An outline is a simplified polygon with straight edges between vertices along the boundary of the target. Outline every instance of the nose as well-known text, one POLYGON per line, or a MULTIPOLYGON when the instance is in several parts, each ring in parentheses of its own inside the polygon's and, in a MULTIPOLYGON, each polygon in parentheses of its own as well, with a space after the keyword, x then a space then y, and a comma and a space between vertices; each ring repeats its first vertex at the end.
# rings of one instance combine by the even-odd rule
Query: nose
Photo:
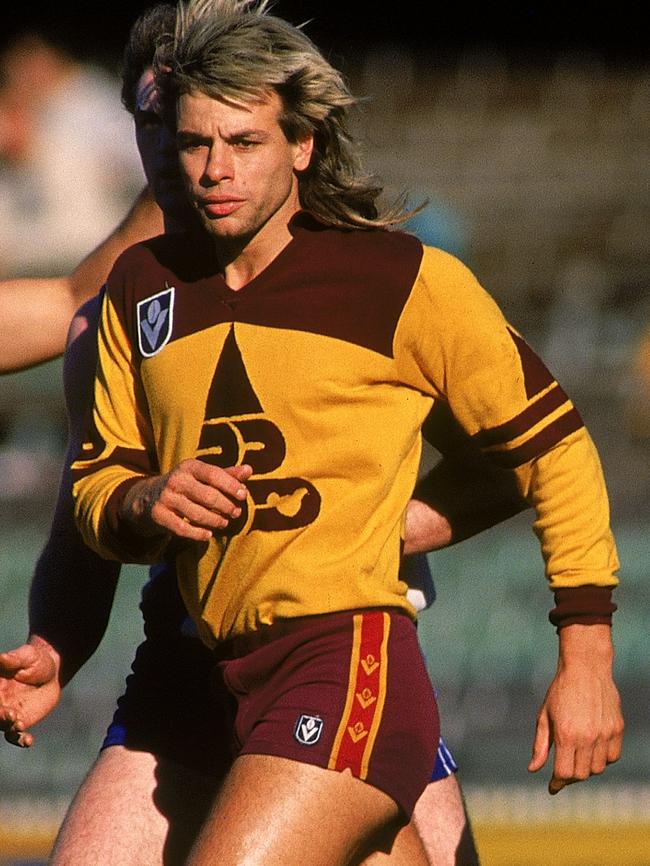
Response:
POLYGON ((210 184, 219 184, 226 180, 232 180, 234 175, 234 166, 231 149, 225 144, 221 142, 214 142, 208 152, 203 175, 204 182, 210 184))

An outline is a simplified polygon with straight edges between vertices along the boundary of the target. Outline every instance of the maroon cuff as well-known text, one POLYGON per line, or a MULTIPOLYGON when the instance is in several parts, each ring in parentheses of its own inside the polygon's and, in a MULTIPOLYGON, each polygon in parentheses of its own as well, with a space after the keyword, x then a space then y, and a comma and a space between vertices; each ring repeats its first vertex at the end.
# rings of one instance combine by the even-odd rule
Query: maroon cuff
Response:
POLYGON ((612 587, 603 587, 592 585, 586 585, 577 587, 563 588, 555 591, 555 606, 549 614, 549 620, 558 629, 574 624, 590 625, 597 624, 606 624, 611 626, 613 613, 618 607, 611 601, 612 587))
POLYGON ((121 517, 120 512, 122 504, 129 490, 137 483, 147 476, 136 476, 127 479, 120 483, 111 494, 107 502, 104 513, 105 528, 110 540, 107 546, 114 551, 122 561, 138 561, 147 556, 153 545, 160 544, 161 537, 146 537, 136 532, 127 521, 121 517))

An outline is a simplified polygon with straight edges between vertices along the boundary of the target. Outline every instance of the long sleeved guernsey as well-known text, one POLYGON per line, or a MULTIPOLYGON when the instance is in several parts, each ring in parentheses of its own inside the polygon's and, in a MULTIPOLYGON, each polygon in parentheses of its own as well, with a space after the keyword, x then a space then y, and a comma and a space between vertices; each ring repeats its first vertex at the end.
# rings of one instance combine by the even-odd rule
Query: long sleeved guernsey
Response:
POLYGON ((140 538, 119 516, 127 488, 144 477, 166 472, 192 456, 225 467, 247 462, 253 469, 245 512, 228 533, 205 543, 185 543, 175 551, 181 591, 203 638, 209 645, 282 618, 349 609, 396 605, 414 615, 398 573, 405 508, 416 482, 423 424, 435 428, 438 409, 450 410, 469 437, 493 460, 515 473, 520 490, 536 509, 535 523, 551 587, 572 597, 573 588, 603 589, 615 586, 618 563, 609 524, 607 496, 598 456, 577 412, 557 382, 464 265, 451 256, 401 232, 341 230, 325 227, 303 213, 292 219, 292 240, 262 273, 235 292, 216 271, 214 248, 189 236, 165 236, 134 246, 120 257, 108 281, 100 331, 94 414, 73 470, 77 520, 86 542, 103 556, 128 561, 155 561, 164 553, 168 538, 140 538))

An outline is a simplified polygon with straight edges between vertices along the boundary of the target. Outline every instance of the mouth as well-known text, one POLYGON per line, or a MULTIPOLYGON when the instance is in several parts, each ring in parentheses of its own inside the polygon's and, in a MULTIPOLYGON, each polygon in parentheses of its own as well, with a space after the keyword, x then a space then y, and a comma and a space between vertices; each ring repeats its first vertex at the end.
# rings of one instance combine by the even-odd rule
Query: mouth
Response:
POLYGON ((206 216, 215 218, 227 216, 233 213, 241 207, 244 202, 244 199, 228 196, 222 197, 218 197, 202 198, 197 200, 198 208, 207 215, 206 216))

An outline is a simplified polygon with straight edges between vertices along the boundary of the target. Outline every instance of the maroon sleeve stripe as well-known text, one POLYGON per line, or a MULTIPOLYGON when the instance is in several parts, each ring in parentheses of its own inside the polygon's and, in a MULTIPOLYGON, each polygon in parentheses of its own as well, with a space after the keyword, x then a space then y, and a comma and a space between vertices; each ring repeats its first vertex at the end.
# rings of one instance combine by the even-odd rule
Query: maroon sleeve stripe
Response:
POLYGON ((479 431, 472 437, 478 446, 483 448, 491 446, 504 444, 524 434, 551 413, 567 402, 568 397, 561 387, 557 384, 541 398, 510 420, 496 427, 479 431))
MULTIPOLYGON (((144 450, 117 447, 103 460, 95 461, 84 467, 70 469, 73 483, 82 478, 95 473, 104 468, 111 466, 118 465, 128 470, 136 472, 142 475, 149 475, 158 473, 158 462, 156 456, 144 450)), ((82 452, 77 459, 81 461, 92 459, 92 454, 88 456, 82 452)))
POLYGON ((572 409, 558 418, 522 445, 512 449, 494 452, 485 452, 500 466, 511 469, 518 467, 540 456, 570 434, 583 427, 583 421, 576 409, 572 409))

